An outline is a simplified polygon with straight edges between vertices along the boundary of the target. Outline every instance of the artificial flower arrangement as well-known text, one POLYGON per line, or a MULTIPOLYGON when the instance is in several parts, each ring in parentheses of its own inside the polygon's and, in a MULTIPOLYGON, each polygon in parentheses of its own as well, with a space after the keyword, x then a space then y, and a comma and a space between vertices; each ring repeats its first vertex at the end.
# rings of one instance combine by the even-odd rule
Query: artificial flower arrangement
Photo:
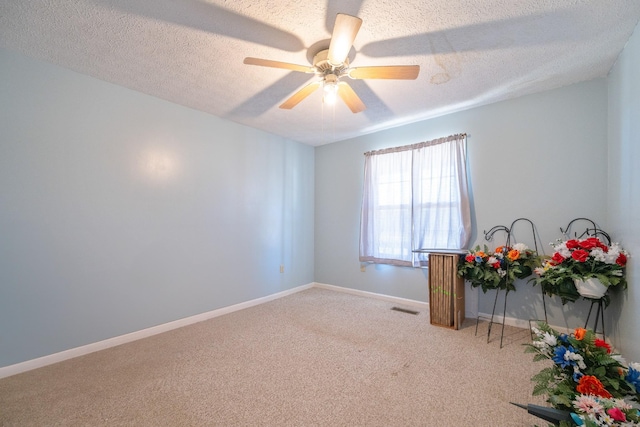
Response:
POLYGON ((638 411, 640 399, 640 363, 627 363, 620 355, 615 353, 610 344, 598 338, 592 330, 578 328, 570 335, 559 333, 543 322, 539 322, 538 327, 532 327, 533 343, 527 345, 526 353, 535 353, 534 361, 550 360, 554 363, 531 378, 535 383, 533 395, 547 395, 547 401, 556 409, 569 414, 572 421, 560 421, 559 425, 565 427, 576 425, 589 427, 604 426, 640 426, 640 412, 638 411))
MULTIPOLYGON (((557 242, 553 247, 554 251, 552 256, 544 261, 542 266, 535 269, 536 274, 535 283, 540 284, 544 293, 551 296, 556 295, 560 297, 563 305, 569 301, 574 302, 581 296, 575 284, 576 280, 582 280, 594 278, 607 288, 611 286, 621 286, 624 290, 627 285, 624 273, 628 255, 616 242, 608 246, 598 238, 593 236, 583 239, 571 239, 557 242)), ((604 295, 604 301, 607 306, 609 302, 608 295, 604 295)))
POLYGON ((538 257, 535 251, 528 248, 525 244, 518 243, 511 246, 501 246, 490 252, 485 244, 482 250, 479 245, 469 252, 458 262, 458 276, 464 278, 469 281, 472 287, 481 287, 485 293, 490 289, 515 290, 514 282, 516 278, 523 279, 533 274, 533 270, 539 265, 538 257))

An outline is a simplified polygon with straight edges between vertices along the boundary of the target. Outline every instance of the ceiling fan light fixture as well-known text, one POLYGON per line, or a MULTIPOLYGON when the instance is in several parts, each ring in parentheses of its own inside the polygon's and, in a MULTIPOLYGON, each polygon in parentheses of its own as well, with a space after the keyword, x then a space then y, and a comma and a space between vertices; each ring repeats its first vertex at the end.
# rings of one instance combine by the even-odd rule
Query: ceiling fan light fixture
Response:
POLYGON ((338 87, 336 83, 325 83, 324 88, 324 94, 323 99, 325 103, 331 105, 335 104, 335 102, 337 98, 338 87))
POLYGON ((338 79, 336 75, 332 74, 325 75, 325 78, 323 84, 323 100, 326 104, 333 105, 337 99, 338 91, 338 79))

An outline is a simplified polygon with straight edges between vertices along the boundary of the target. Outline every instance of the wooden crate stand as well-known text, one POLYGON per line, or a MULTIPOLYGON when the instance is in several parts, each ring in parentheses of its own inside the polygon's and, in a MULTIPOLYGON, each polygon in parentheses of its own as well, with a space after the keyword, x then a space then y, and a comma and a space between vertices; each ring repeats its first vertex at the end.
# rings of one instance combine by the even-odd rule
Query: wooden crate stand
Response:
POLYGON ((458 330, 464 319, 465 308, 464 291, 464 279, 457 276, 458 254, 438 253, 430 253, 428 257, 429 310, 430 314, 430 323, 434 325, 446 327, 458 330))

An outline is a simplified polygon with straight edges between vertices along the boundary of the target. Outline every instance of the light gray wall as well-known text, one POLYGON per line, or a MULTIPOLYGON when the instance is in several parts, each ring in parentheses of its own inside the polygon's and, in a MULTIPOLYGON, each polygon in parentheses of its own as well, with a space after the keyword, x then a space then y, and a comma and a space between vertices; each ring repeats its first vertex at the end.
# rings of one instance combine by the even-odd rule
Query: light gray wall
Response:
MULTIPOLYGON (((530 218, 537 226, 540 250, 550 254, 549 243, 562 236, 559 229, 576 217, 589 217, 603 226, 606 218, 607 162, 607 96, 605 79, 598 79, 562 88, 477 108, 317 148, 316 153, 316 200, 315 281, 323 283, 424 301, 428 299, 426 270, 375 265, 367 267, 365 273, 361 272, 358 260, 358 234, 364 155, 365 151, 420 142, 457 133, 468 133, 468 156, 472 196, 473 229, 472 245, 488 243, 491 248, 503 244, 505 237, 497 234, 494 242, 485 242, 483 233, 496 225, 508 225, 519 217, 530 218)), ((509 295, 507 315, 524 320, 543 318, 541 291, 524 281, 518 281, 516 292, 509 295)), ((586 306, 580 302, 570 313, 563 311, 559 300, 548 300, 549 320, 554 325, 574 327, 584 321, 586 306)), ((495 294, 479 292, 479 312, 491 313, 495 294)), ((525 225, 518 225, 515 230, 516 240, 534 247, 531 233, 525 225)))
POLYGON ((628 291, 619 294, 607 312, 613 320, 612 324, 616 347, 631 361, 640 361, 640 265, 640 184, 640 80, 640 26, 638 26, 612 70, 608 78, 609 105, 609 151, 608 224, 615 237, 632 255, 627 269, 628 291))
POLYGON ((0 367, 46 355, 296 287, 313 282, 314 162, 313 148, 8 52, 0 49, 0 367))
MULTIPOLYGON (((474 243, 484 243, 482 231, 525 215, 537 224, 540 245, 549 254, 548 243, 561 235, 558 229, 577 216, 588 216, 601 224, 633 254, 640 253, 638 217, 638 141, 640 46, 637 29, 607 81, 597 80, 458 113, 315 149, 315 189, 313 148, 0 50, 0 299, 0 367, 287 289, 314 281, 425 301, 427 296, 426 270, 371 265, 362 274, 357 256, 364 151, 426 140, 459 132, 468 132, 474 216, 474 243), (279 264, 285 265, 285 274, 278 273, 279 264)), ((640 359, 638 328, 638 270, 632 257, 629 267, 630 290, 615 299, 606 316, 617 346, 631 361, 640 359)), ((519 281, 517 292, 510 297, 507 315, 525 319, 542 316, 539 290, 519 281)), ((558 300, 549 301, 550 322, 573 327, 583 321, 587 307, 581 303, 564 315, 558 300)), ((479 311, 490 312, 494 295, 479 293, 479 311)), ((518 240, 533 245, 526 228, 516 233, 518 240)))

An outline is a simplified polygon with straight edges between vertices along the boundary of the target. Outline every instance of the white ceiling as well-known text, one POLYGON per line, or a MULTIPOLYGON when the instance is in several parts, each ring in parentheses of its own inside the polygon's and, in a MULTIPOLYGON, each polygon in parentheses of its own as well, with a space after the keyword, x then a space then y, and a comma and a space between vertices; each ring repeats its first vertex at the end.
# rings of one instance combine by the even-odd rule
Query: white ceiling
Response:
POLYGON ((311 145, 324 144, 428 118, 606 75, 640 19, 640 0, 628 0, 234 0, 3 0, 0 4, 0 46, 166 100, 311 145), (323 105, 319 90, 291 110, 281 110, 277 106, 312 79, 314 75, 242 64, 244 57, 249 56, 307 65, 319 46, 328 45, 337 12, 359 16, 364 21, 351 50, 352 66, 418 64, 421 68, 418 80, 348 80, 368 109, 355 115, 340 101, 333 107, 323 105))

